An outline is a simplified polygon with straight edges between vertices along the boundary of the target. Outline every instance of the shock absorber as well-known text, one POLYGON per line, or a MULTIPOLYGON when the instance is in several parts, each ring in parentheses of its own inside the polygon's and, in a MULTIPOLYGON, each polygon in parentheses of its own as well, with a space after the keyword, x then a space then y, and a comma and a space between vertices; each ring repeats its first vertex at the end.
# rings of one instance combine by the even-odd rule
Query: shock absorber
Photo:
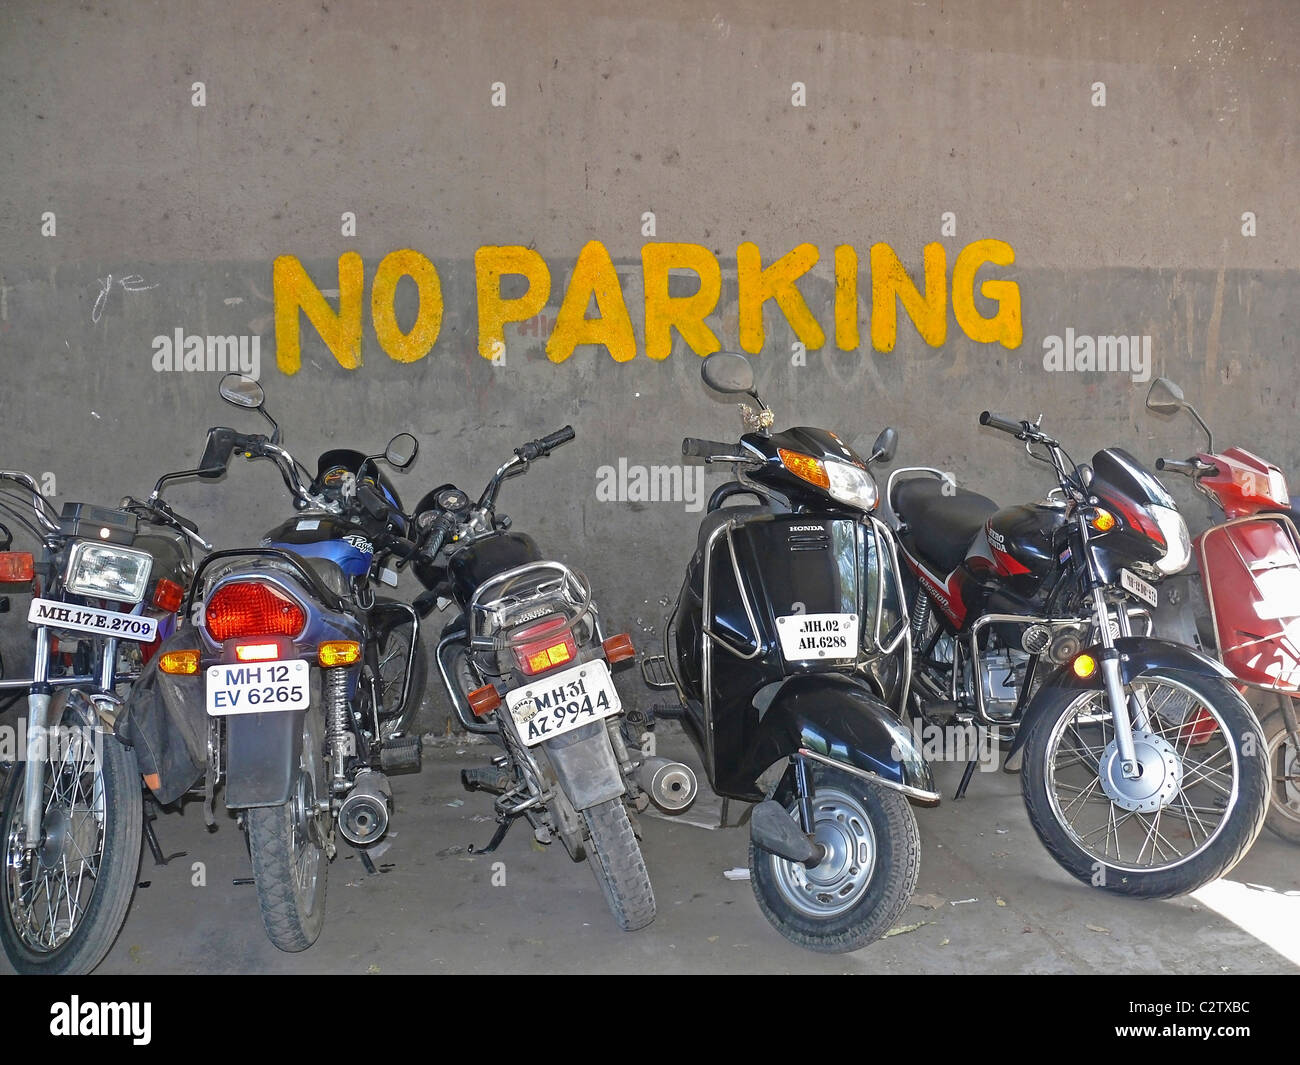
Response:
POLYGON ((929 619, 931 603, 928 593, 924 588, 920 588, 916 597, 912 619, 913 643, 918 645, 925 632, 929 619))
POLYGON ((334 791, 346 790, 345 757, 354 752, 348 718, 347 683, 347 668, 341 666, 323 669, 322 686, 326 717, 328 742, 331 754, 334 791))

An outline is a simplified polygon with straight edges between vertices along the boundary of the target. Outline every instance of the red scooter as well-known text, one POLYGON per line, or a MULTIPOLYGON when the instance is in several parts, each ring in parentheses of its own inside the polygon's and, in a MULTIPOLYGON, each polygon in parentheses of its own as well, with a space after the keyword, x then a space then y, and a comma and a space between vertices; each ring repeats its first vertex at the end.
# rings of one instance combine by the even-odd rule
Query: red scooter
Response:
MULTIPOLYGON (((1207 434, 1207 449, 1186 460, 1157 459, 1156 469, 1190 476, 1196 487, 1216 505, 1211 520, 1221 512, 1224 520, 1210 526, 1193 541, 1197 573, 1188 572, 1187 595, 1165 598, 1171 610, 1157 613, 1156 623, 1162 634, 1199 647, 1218 658, 1251 693, 1266 741, 1273 781, 1266 826, 1287 841, 1300 844, 1300 731, 1297 727, 1296 700, 1300 694, 1300 514, 1288 494, 1285 478, 1278 467, 1237 446, 1216 453, 1212 431, 1175 383, 1159 377, 1150 386, 1146 408, 1165 415, 1187 410, 1207 434)), ((1194 726, 1190 742, 1200 739, 1194 726)))

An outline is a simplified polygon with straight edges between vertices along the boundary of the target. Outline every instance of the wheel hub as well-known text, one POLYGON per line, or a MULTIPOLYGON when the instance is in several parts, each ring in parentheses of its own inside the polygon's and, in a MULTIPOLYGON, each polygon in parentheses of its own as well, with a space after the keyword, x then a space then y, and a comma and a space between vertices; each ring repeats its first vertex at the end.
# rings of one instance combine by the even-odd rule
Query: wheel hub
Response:
POLYGON ((1114 739, 1105 747, 1100 758, 1099 771, 1102 790, 1113 803, 1125 810, 1141 813, 1151 813, 1169 804, 1179 792, 1182 780, 1182 764, 1171 744, 1161 737, 1135 728, 1133 735, 1135 758, 1140 771, 1136 778, 1129 778, 1124 775, 1117 743, 1114 739))
POLYGON ((824 790, 818 792, 815 803, 813 839, 824 849, 821 861, 812 868, 772 856, 781 893, 800 911, 815 918, 831 918, 850 909, 866 890, 871 880, 876 860, 876 843, 869 821, 857 802, 836 792, 824 790))

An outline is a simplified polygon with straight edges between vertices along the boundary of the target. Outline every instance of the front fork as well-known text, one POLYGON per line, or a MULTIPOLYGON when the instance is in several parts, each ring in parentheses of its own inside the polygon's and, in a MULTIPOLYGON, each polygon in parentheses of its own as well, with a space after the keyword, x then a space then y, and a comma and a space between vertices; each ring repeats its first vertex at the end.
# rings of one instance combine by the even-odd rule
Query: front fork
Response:
MULTIPOLYGON (((23 824, 25 832, 24 848, 29 854, 42 844, 43 794, 51 723, 49 719, 53 693, 49 684, 50 664, 50 636, 48 627, 38 626, 35 632, 35 649, 33 682, 28 699, 29 714, 26 742, 26 762, 23 785, 23 824)), ((99 687, 101 691, 113 692, 116 678, 117 638, 104 640, 100 665, 99 687)))
MULTIPOLYGON (((1121 763, 1121 770, 1125 778, 1135 779, 1142 773, 1136 757, 1133 735, 1133 721, 1120 670, 1120 654, 1115 647, 1110 625, 1110 614, 1102 587, 1094 587, 1092 593, 1096 618, 1103 650, 1100 664, 1105 688, 1112 715, 1117 747, 1121 763)), ((1131 622, 1121 604, 1114 614, 1121 635, 1131 635, 1131 622)), ((1144 716, 1145 710, 1134 697, 1139 716, 1144 716)))

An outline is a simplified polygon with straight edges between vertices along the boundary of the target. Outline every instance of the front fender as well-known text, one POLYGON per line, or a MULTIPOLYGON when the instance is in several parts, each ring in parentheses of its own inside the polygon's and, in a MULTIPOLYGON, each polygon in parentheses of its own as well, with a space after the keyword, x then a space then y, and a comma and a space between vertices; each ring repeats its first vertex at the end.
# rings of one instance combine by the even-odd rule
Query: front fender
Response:
POLYGON ((803 752, 811 760, 835 766, 929 804, 941 800, 929 768, 907 727, 859 681, 842 674, 802 674, 785 680, 767 705, 740 776, 752 780, 779 759, 803 752))
MULTIPOLYGON (((1188 646, 1150 637, 1118 637, 1113 644, 1120 654, 1120 672, 1123 683, 1127 685, 1135 679, 1158 670, 1189 673, 1214 678, 1232 679, 1232 674, 1217 661, 1188 646)), ((1104 686, 1102 671, 1097 667, 1090 676, 1080 677, 1073 671, 1074 658, 1047 677, 1025 711, 1013 743, 1003 764, 1009 768, 1022 746, 1029 728, 1045 709, 1044 693, 1053 688, 1076 691, 1102 690, 1104 686)), ((1080 652, 1099 662, 1103 653, 1102 645, 1096 644, 1080 652)))

